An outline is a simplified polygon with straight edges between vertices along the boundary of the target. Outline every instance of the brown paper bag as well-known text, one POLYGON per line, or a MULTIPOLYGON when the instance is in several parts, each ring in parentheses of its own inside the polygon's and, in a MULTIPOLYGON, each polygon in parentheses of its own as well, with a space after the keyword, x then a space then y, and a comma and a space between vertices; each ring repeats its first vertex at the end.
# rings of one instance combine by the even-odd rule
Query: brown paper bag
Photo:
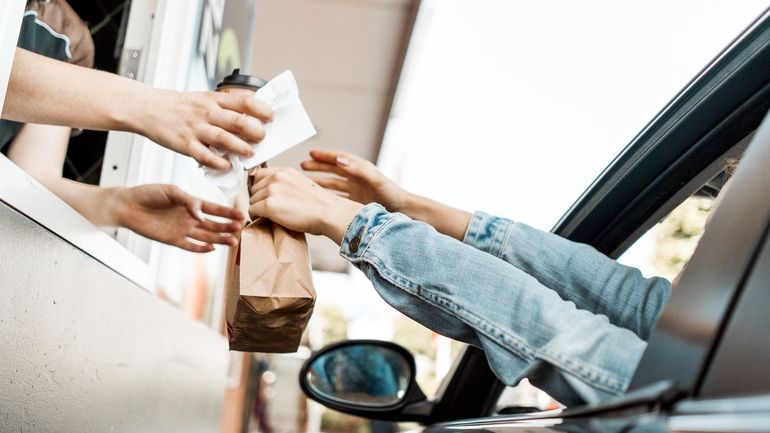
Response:
POLYGON ((296 351, 313 310, 315 295, 306 240, 303 233, 294 232, 264 218, 260 218, 243 228, 233 271, 236 278, 231 278, 228 286, 227 325, 230 349, 253 352, 285 353, 296 351))

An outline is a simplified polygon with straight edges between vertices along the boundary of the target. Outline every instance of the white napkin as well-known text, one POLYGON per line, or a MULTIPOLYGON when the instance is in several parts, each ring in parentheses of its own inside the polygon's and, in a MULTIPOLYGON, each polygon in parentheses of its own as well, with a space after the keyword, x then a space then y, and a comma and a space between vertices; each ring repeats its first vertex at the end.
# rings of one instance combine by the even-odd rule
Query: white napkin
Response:
POLYGON ((255 97, 270 105, 274 111, 273 121, 265 125, 265 138, 259 143, 253 145, 254 155, 250 158, 245 158, 229 154, 223 155, 232 163, 232 169, 225 171, 218 171, 204 166, 205 177, 218 186, 225 196, 229 199, 233 198, 240 189, 244 180, 243 171, 251 169, 310 138, 317 133, 300 99, 297 84, 292 72, 287 70, 274 78, 256 92, 255 97))

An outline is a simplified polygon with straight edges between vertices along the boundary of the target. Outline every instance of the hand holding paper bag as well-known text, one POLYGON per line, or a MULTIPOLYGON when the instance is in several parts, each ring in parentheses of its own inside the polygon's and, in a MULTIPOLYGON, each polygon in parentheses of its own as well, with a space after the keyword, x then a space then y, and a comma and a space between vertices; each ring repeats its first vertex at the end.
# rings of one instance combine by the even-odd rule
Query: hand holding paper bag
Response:
POLYGON ((313 311, 315 296, 305 234, 288 230, 267 219, 259 218, 242 231, 236 269, 238 277, 232 280, 229 288, 227 310, 227 324, 230 349, 253 352, 283 353, 296 351, 300 343, 301 336, 313 311))

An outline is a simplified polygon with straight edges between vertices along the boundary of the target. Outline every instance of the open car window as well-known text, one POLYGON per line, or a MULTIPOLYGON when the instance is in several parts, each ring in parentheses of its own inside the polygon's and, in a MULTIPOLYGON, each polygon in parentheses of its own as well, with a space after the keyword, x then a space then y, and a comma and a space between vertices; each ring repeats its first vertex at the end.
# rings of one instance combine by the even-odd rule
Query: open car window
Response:
MULTIPOLYGON (((693 255, 699 241, 703 235, 709 215, 714 206, 715 199, 724 182, 725 177, 721 170, 700 189, 670 210, 666 216, 656 222, 632 243, 618 259, 620 263, 640 269, 645 277, 659 276, 674 281, 693 255)), ((508 414, 559 409, 563 407, 557 400, 524 379, 516 386, 506 387, 498 398, 495 408, 495 413, 508 414)), ((731 158, 723 158, 719 164, 730 165, 731 158)))
POLYGON ((762 242, 765 237, 770 213, 770 197, 767 193, 770 182, 767 166, 770 162, 770 120, 766 118, 753 136, 740 165, 713 211, 707 228, 679 281, 652 335, 629 389, 634 390, 662 380, 671 380, 682 394, 697 395, 704 372, 708 366, 745 284, 746 277, 752 270, 762 242))
POLYGON ((713 207, 715 199, 710 197, 695 195, 689 197, 632 244, 618 259, 620 263, 640 269, 645 277, 659 276, 674 281, 677 276, 683 269, 689 260, 703 234, 709 214, 713 207))

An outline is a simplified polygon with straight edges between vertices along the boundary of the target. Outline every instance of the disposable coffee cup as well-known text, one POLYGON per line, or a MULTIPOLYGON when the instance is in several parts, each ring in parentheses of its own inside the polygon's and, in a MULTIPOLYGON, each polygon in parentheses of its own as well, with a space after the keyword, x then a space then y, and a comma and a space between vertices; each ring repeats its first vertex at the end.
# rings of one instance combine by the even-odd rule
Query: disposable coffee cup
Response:
POLYGON ((267 84, 267 81, 264 80, 255 76, 242 74, 240 73, 240 69, 234 69, 232 73, 224 78, 216 87, 216 92, 231 93, 241 93, 253 96, 255 92, 267 84))

